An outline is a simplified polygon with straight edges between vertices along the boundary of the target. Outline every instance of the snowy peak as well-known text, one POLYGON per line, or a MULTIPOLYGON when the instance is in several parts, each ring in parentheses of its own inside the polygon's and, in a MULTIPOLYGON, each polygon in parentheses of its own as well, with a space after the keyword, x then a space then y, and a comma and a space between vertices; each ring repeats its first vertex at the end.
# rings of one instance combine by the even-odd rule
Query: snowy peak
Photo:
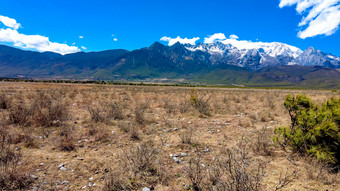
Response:
POLYGON ((340 57, 337 57, 333 55, 324 53, 323 52, 312 47, 309 47, 295 59, 295 62, 300 65, 305 66, 322 66, 334 68, 339 68, 340 66, 340 57))
POLYGON ((199 43, 196 45, 185 44, 185 46, 188 50, 193 51, 197 51, 197 50, 210 53, 211 54, 219 54, 223 55, 225 52, 234 48, 236 48, 231 45, 227 45, 220 42, 214 42, 216 43, 211 43, 207 44, 203 43, 199 43))
POLYGON ((266 53, 271 56, 274 57, 281 55, 282 56, 287 56, 295 58, 299 56, 302 52, 302 50, 296 47, 282 43, 274 42, 272 43, 261 43, 260 46, 265 52, 266 53))
POLYGON ((210 43, 208 44, 200 43, 196 45, 194 45, 186 44, 185 46, 188 50, 195 51, 199 50, 202 51, 208 52, 212 54, 225 54, 226 51, 238 51, 243 52, 243 54, 249 50, 251 50, 255 49, 260 52, 263 52, 273 57, 279 56, 279 55, 283 56, 287 56, 295 58, 299 56, 302 52, 299 48, 282 43, 275 42, 269 43, 258 42, 242 41, 238 41, 234 39, 227 39, 227 40, 219 42, 210 43))
POLYGON ((227 40, 210 43, 199 43, 195 45, 187 44, 182 45, 188 50, 192 52, 200 51, 209 53, 212 64, 225 64, 241 66, 253 70, 257 70, 267 66, 290 65, 315 66, 322 66, 334 68, 340 68, 340 58, 330 54, 326 54, 321 51, 311 47, 308 48, 304 51, 296 47, 287 44, 276 42, 267 43, 261 42, 240 41, 236 39, 225 39, 227 40))

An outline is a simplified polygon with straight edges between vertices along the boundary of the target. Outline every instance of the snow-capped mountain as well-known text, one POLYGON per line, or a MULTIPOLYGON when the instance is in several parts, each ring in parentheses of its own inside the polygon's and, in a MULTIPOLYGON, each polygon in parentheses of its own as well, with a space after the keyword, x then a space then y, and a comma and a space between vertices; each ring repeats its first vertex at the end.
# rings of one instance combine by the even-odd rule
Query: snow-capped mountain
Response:
POLYGON ((41 52, 26 51, 0 44, 0 77, 13 78, 61 79, 122 80, 157 80, 161 79, 185 82, 193 82, 219 84, 238 84, 254 86, 259 86, 271 84, 281 85, 286 84, 290 85, 295 84, 301 86, 328 88, 340 88, 340 71, 332 68, 339 68, 340 58, 330 54, 326 54, 313 48, 309 48, 295 57, 294 54, 298 54, 299 50, 284 44, 269 44, 258 47, 237 47, 231 44, 218 42, 209 44, 185 45, 179 43, 169 46, 156 42, 151 46, 131 51, 119 49, 94 52, 83 52, 64 55, 48 52, 41 52))
POLYGON ((188 44, 185 45, 188 50, 195 51, 197 50, 206 51, 212 54, 223 54, 227 51, 240 51, 244 53, 244 54, 249 50, 256 49, 269 55, 273 57, 280 56, 278 55, 284 56, 288 56, 296 58, 297 57, 303 52, 302 50, 296 47, 286 44, 277 42, 267 43, 260 42, 238 41, 232 39, 228 39, 228 41, 221 41, 223 42, 218 41, 213 43, 208 44, 200 43, 196 45, 192 45, 188 44))
POLYGON ((257 70, 269 66, 287 65, 318 66, 322 66, 334 68, 340 68, 340 58, 333 55, 324 53, 311 47, 303 51, 296 47, 287 44, 276 42, 267 43, 261 42, 239 41, 233 39, 229 39, 224 41, 211 43, 207 44, 203 43, 199 43, 196 45, 184 44, 185 48, 193 52, 200 51, 209 53, 212 64, 226 64, 238 66, 253 70, 257 70))
POLYGON ((340 58, 330 54, 326 54, 319 50, 314 49, 316 48, 310 47, 309 47, 301 54, 295 59, 295 61, 298 65, 307 66, 324 66, 333 68, 337 68, 340 67, 340 58))

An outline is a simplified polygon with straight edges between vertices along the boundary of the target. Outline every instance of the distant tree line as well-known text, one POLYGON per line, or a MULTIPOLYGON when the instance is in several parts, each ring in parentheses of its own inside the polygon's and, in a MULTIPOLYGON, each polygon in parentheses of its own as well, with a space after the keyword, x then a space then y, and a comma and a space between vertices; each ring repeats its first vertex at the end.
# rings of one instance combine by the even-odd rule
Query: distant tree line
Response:
POLYGON ((65 83, 84 84, 92 84, 121 85, 141 86, 171 86, 190 87, 194 87, 205 86, 203 85, 198 85, 183 83, 154 83, 136 82, 132 82, 114 81, 94 80, 67 80, 47 79, 32 79, 12 78, 4 78, 0 77, 0 81, 7 82, 29 82, 48 83, 65 83))

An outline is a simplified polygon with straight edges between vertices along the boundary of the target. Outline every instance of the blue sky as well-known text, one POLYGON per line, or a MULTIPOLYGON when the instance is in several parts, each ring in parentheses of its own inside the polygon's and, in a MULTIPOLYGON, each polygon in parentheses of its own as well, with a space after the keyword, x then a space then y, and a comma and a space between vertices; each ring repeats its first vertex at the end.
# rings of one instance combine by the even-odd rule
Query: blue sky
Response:
POLYGON ((325 0, 324 3, 306 5, 300 3, 308 0, 212 0, 206 1, 192 0, 95 0, 17 0, 0 0, 0 15, 4 17, 0 26, 0 30, 5 30, 0 38, 0 44, 12 45, 27 49, 43 51, 48 50, 63 53, 78 51, 95 51, 121 48, 131 50, 148 46, 157 41, 167 44, 166 41, 159 41, 163 36, 174 38, 189 38, 200 37, 196 42, 203 42, 205 37, 218 33, 223 33, 227 38, 233 34, 238 36, 240 40, 270 42, 281 42, 298 47, 303 50, 310 46, 340 56, 340 33, 337 29, 340 19, 339 0, 325 0), (5 23, 10 18, 20 25, 10 26, 10 22, 5 23), (313 11, 323 6, 327 6, 315 15, 313 11))

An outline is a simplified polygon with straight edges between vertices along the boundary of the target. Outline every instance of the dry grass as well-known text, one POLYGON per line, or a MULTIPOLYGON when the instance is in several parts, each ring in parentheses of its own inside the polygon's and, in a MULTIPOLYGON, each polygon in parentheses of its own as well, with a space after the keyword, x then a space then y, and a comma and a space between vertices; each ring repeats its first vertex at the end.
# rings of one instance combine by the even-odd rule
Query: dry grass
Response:
POLYGON ((6 145, 1 150, 1 169, 0 190, 32 189, 45 190, 140 190, 145 187, 153 188, 157 190, 298 190, 340 190, 339 173, 328 167, 313 160, 296 156, 288 150, 284 151, 272 142, 273 131, 276 127, 289 125, 289 117, 283 106, 284 97, 288 94, 306 93, 318 104, 331 97, 340 95, 335 91, 297 90, 267 90, 197 88, 163 87, 60 84, 18 83, 0 83, 0 110, 1 142, 6 145), (6 182, 11 182, 12 188, 6 182), (59 168, 62 163, 64 168, 59 168))

